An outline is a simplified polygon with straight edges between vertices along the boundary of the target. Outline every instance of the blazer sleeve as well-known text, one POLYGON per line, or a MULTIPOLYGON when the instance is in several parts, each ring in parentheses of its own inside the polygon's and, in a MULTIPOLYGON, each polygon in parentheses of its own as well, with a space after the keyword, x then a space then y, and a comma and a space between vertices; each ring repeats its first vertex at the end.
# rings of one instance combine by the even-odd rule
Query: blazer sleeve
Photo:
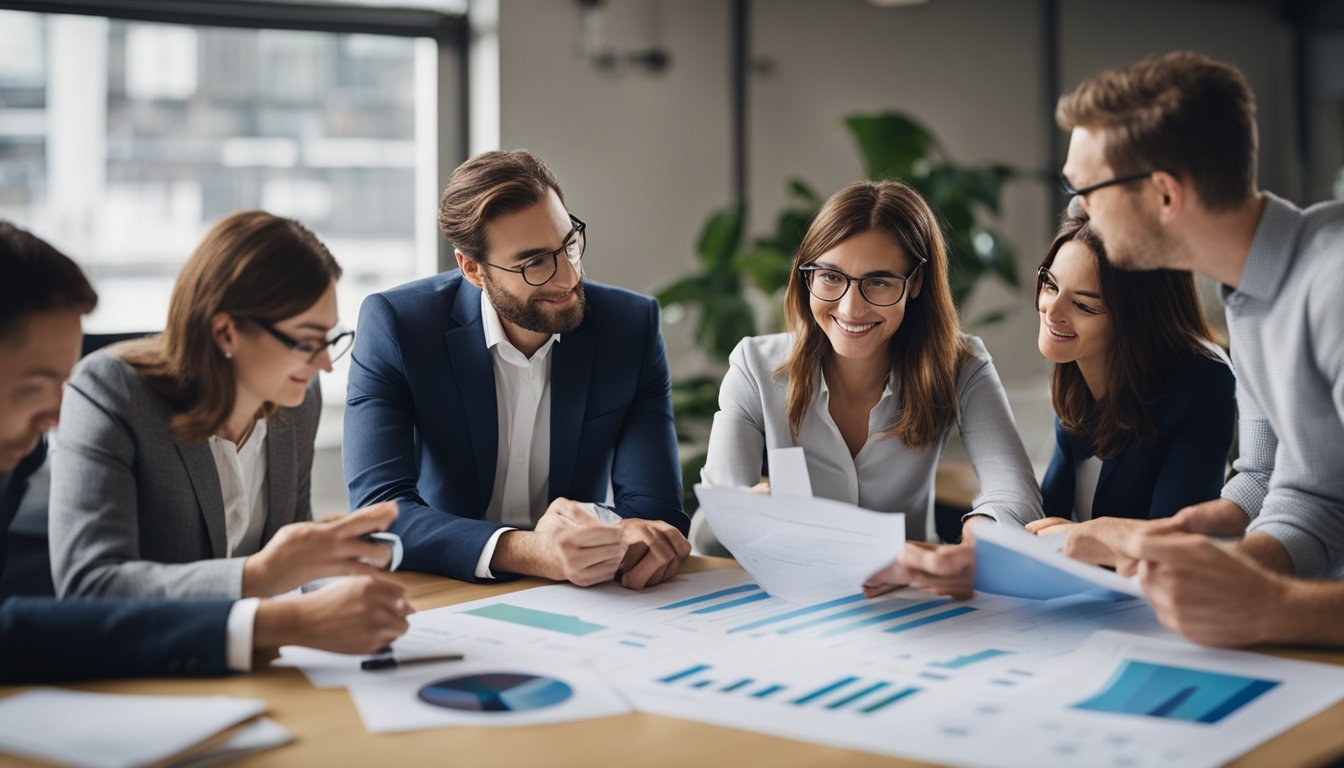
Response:
POLYGON ((1189 395, 1189 406, 1184 419, 1174 427, 1169 440, 1167 452, 1155 483, 1148 515, 1151 519, 1169 517, 1185 506, 1219 498, 1226 474, 1227 461, 1237 415, 1234 378, 1227 366, 1219 365, 1214 373, 1189 395))
POLYGON ((719 411, 714 415, 709 439, 706 462, 701 474, 703 482, 710 485, 734 487, 752 487, 761 481, 766 437, 764 418, 764 403, 759 383, 752 373, 744 347, 745 340, 740 343, 730 356, 730 365, 719 389, 719 411))
POLYGON ((649 300, 646 318, 647 325, 634 400, 625 417, 614 448, 612 471, 612 484, 616 513, 622 517, 661 520, 674 526, 684 534, 689 530, 689 520, 683 510, 681 499, 682 490, 670 388, 670 375, 661 328, 658 303, 649 300))
POLYGON ((1058 417, 1054 417, 1056 445, 1041 487, 1044 514, 1048 517, 1058 517, 1073 520, 1074 516, 1073 505, 1076 485, 1075 462, 1072 452, 1072 444, 1058 417))
POLYGON ((403 540, 404 552, 401 569, 435 573, 462 580, 477 581, 474 568, 489 538, 502 525, 489 521, 465 517, 428 506, 418 491, 419 471, 416 443, 416 409, 405 371, 394 309, 385 297, 375 293, 362 304, 355 345, 352 352, 344 420, 343 463, 350 507, 357 508, 388 500, 398 501, 399 515, 391 529, 403 540))
POLYGON ((981 493, 973 502, 973 513, 987 515, 1002 523, 1012 522, 1021 525, 1042 517, 1041 493, 1016 427, 1004 389, 988 354, 979 340, 973 340, 974 353, 963 362, 958 378, 959 424, 962 440, 980 482, 981 493))
POLYGON ((171 564, 140 559, 140 515, 135 464, 138 436, 129 421, 131 413, 145 408, 131 393, 142 391, 129 386, 126 377, 136 376, 114 357, 104 355, 86 358, 70 381, 61 407, 61 424, 52 453, 52 481, 49 505, 49 529, 53 579, 59 596, 184 598, 241 597, 243 558, 223 558, 171 564))
POLYGON ((0 604, 0 683, 10 684, 125 677, 195 677, 224 675, 228 672, 226 650, 227 621, 232 600, 55 600, 48 598, 14 597, 0 604))

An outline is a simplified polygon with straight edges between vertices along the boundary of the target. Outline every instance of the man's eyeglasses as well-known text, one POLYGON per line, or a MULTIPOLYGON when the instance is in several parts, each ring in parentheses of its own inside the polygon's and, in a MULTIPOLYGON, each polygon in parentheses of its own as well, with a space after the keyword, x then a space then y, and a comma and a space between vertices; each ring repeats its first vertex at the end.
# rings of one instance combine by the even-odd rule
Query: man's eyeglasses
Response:
POLYGON ((878 275, 859 278, 851 276, 839 270, 813 263, 801 265, 798 269, 803 276, 809 292, 819 300, 827 302, 839 301, 847 292, 851 284, 858 283, 860 293, 867 302, 876 306, 892 306, 901 301, 906 291, 907 283, 927 260, 922 258, 907 275, 878 275))
POLYGON ((269 321, 258 319, 250 320, 267 332, 291 350, 307 355, 307 362, 312 363, 324 350, 329 352, 329 359, 333 363, 349 351, 353 343, 355 331, 339 331, 333 336, 323 341, 305 340, 301 341, 293 338, 279 330, 269 321))
POLYGON ((516 267, 505 267, 485 261, 486 265, 500 270, 520 274, 526 283, 533 286, 540 286, 550 281, 558 270, 558 258, 562 253, 571 265, 577 269, 586 247, 586 224, 571 213, 570 216, 572 227, 559 249, 534 256, 516 267))
POLYGON ((1111 186, 1123 184, 1146 179, 1158 171, 1147 171, 1117 177, 1080 188, 1076 188, 1063 173, 1057 174, 1061 190, 1069 197, 1083 197, 1097 190, 1111 186))

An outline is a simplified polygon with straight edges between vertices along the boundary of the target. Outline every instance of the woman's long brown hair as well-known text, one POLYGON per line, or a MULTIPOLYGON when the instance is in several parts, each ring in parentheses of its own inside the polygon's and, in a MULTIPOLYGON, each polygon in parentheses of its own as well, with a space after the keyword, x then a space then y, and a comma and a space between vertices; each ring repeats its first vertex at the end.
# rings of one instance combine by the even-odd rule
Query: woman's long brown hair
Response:
MULTIPOLYGON (((1109 377, 1103 398, 1094 399, 1076 363, 1055 365, 1051 377, 1052 403, 1062 425, 1071 436, 1080 437, 1090 432, 1094 455, 1104 460, 1119 454, 1130 440, 1147 445, 1158 438, 1154 412, 1167 382, 1199 354, 1213 355, 1209 345, 1218 343, 1203 314, 1192 273, 1172 270, 1125 271, 1108 264, 1103 243, 1087 219, 1065 218, 1041 264, 1041 270, 1049 269, 1063 245, 1074 240, 1089 250, 1096 263, 1102 304, 1111 322, 1109 377)), ((1038 269, 1036 293, 1038 307, 1044 277, 1038 269)))
POLYGON ((806 233, 795 257, 785 300, 785 317, 796 338, 791 356, 775 373, 788 375, 788 417, 791 433, 796 439, 814 395, 815 376, 832 349, 827 338, 815 320, 810 309, 810 295, 798 267, 812 263, 847 239, 870 230, 880 230, 891 236, 914 262, 924 261, 907 288, 905 315, 890 341, 893 381, 901 399, 897 420, 886 432, 919 451, 940 439, 957 417, 956 379, 961 362, 968 354, 949 286, 946 248, 939 224, 931 209, 915 190, 900 181, 853 182, 827 200, 806 233), (909 295, 918 278, 923 284, 917 297, 909 295))
MULTIPOLYGON (((117 346, 116 353, 137 369, 146 382, 169 402, 175 412, 170 425, 176 439, 186 443, 201 442, 221 428, 234 408, 236 388, 232 367, 212 339, 212 317, 226 311, 245 330, 256 320, 276 322, 298 315, 316 303, 342 270, 323 243, 299 222, 257 210, 238 212, 220 221, 208 232, 178 275, 172 295, 165 331, 149 338, 117 346)), ((269 418, 277 407, 268 401, 259 414, 269 418)))

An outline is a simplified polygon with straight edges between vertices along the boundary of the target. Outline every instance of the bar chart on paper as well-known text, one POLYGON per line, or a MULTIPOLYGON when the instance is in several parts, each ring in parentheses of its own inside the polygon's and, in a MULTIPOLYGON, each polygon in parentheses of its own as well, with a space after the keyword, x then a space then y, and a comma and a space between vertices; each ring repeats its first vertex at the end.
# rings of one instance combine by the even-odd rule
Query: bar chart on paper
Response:
POLYGON ((1276 681, 1131 660, 1124 660, 1103 690, 1073 707, 1077 709, 1178 720, 1207 724, 1217 723, 1279 685, 1276 681))
POLYGON ((711 663, 698 663, 655 678, 654 682, 661 685, 701 692, 721 698, 734 697, 747 703, 762 702, 785 705, 797 708, 812 708, 866 715, 878 713, 919 692, 921 688, 896 684, 889 680, 857 675, 848 675, 822 680, 783 679, 778 673, 744 677, 711 663))

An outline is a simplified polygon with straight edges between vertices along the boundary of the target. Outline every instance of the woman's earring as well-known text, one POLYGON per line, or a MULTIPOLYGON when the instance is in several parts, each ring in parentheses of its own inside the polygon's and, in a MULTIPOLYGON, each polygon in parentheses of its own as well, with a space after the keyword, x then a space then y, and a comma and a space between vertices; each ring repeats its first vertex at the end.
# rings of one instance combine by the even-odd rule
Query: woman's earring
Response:
POLYGON ((227 360, 232 358, 232 352, 227 350, 225 351, 224 352, 224 356, 227 360))

